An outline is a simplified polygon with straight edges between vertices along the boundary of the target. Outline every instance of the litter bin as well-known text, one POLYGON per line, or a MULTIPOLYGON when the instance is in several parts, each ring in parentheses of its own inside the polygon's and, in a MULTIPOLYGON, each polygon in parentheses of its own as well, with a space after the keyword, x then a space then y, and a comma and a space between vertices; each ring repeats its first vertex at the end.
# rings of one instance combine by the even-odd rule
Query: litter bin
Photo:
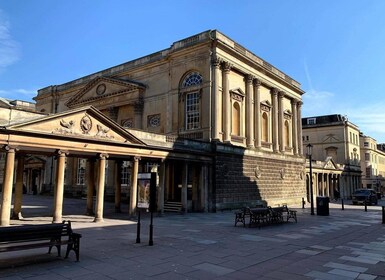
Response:
POLYGON ((326 216, 330 215, 329 214, 329 197, 316 197, 317 211, 317 215, 326 216))

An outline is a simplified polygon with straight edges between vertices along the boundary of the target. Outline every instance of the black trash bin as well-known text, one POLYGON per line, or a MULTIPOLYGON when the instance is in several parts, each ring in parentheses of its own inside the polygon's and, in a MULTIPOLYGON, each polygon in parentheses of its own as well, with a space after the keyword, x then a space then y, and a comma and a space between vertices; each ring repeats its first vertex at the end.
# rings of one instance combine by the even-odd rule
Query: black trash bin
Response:
POLYGON ((318 197, 316 198, 317 210, 317 215, 326 216, 330 215, 329 214, 329 197, 318 197))

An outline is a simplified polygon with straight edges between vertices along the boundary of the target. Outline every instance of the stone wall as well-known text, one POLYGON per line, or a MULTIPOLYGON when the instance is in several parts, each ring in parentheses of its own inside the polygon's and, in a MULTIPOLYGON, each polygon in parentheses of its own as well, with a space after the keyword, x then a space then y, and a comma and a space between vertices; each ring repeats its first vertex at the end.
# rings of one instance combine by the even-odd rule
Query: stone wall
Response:
POLYGON ((235 209, 244 206, 254 206, 261 201, 266 202, 270 206, 281 205, 285 203, 300 207, 302 199, 306 197, 304 166, 304 161, 289 157, 279 160, 265 155, 265 157, 225 153, 217 153, 215 166, 216 172, 216 209, 235 209))

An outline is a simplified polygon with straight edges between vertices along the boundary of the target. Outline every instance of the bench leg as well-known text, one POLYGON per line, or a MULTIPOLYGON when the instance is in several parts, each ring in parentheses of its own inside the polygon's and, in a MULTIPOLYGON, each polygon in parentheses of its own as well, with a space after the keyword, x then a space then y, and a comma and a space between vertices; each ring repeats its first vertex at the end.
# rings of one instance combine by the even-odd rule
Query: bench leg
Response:
POLYGON ((76 256, 76 260, 79 261, 80 242, 80 238, 74 238, 73 243, 69 243, 67 246, 67 248, 65 258, 68 258, 69 253, 72 249, 74 251, 76 256))

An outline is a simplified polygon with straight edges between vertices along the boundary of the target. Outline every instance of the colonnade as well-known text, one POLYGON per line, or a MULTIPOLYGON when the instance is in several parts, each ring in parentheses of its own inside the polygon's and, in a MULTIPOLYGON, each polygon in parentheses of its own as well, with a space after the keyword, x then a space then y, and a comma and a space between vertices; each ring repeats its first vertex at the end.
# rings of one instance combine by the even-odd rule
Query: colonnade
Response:
MULTIPOLYGON (((332 198, 336 198, 333 190, 338 189, 340 198, 347 199, 351 199, 352 194, 360 185, 360 179, 358 175, 346 175, 341 173, 319 172, 313 172, 313 196, 326 196, 332 198)), ((308 185, 310 180, 307 180, 308 185)))
MULTIPOLYGON (((15 219, 22 219, 23 173, 25 161, 25 153, 18 154, 17 149, 12 147, 6 146, 5 151, 6 155, 2 197, 0 215, 1 215, 0 226, 8 226, 10 223, 10 218, 15 219), (16 157, 17 159, 16 176, 16 180, 14 196, 13 211, 11 216, 12 200, 12 191, 16 157)), ((110 155, 103 153, 99 153, 96 157, 88 158, 86 168, 86 180, 85 180, 87 191, 86 210, 86 214, 90 216, 94 216, 94 222, 103 222, 103 217, 106 162, 110 155), (94 207, 94 194, 96 190, 96 199, 94 207)), ((53 223, 58 223, 62 222, 63 205, 64 194, 66 159, 69 155, 69 151, 59 150, 55 153, 56 161, 56 170, 53 204, 53 223)), ((193 183, 196 191, 194 199, 201 205, 203 211, 208 211, 208 194, 209 168, 207 164, 202 164, 197 172, 197 180, 193 183)), ((137 197, 138 185, 137 186, 139 168, 141 157, 132 157, 132 165, 130 187, 130 199, 128 211, 128 215, 133 216, 136 214, 137 197)), ((159 211, 163 213, 165 196, 165 186, 170 183, 169 165, 163 158, 158 169, 159 181, 157 202, 159 211)), ((188 181, 189 163, 183 160, 182 191, 181 200, 184 211, 188 211, 188 181)), ((120 212, 121 198, 121 179, 120 168, 116 168, 115 181, 115 208, 116 212, 120 212)), ((121 166, 122 162, 117 160, 116 165, 121 166)))
MULTIPOLYGON (((231 70, 234 67, 228 62, 215 57, 212 61, 213 82, 212 84, 213 98, 212 119, 213 121, 212 138, 218 140, 223 140, 223 142, 231 142, 231 134, 232 130, 231 125, 232 112, 231 91, 229 87, 229 78, 231 70), (222 75, 222 85, 219 84, 219 79, 222 75)), ((268 142, 272 142, 272 148, 274 152, 281 153, 286 153, 284 137, 285 122, 283 101, 285 97, 291 100, 291 136, 290 141, 293 155, 303 155, 302 141, 301 118, 301 111, 302 101, 291 97, 283 91, 271 86, 270 90, 272 103, 271 122, 271 138, 268 142)), ((246 147, 260 149, 262 145, 261 120, 261 104, 260 89, 263 81, 248 73, 244 75, 246 93, 245 94, 245 114, 244 118, 245 122, 245 134, 240 136, 246 136, 246 147)))
MULTIPOLYGON (((91 158, 87 164, 87 202, 86 213, 89 215, 95 215, 94 222, 103 222, 104 197, 105 175, 106 160, 108 159, 108 154, 101 153, 96 160, 91 158), (97 165, 98 173, 96 188, 96 197, 95 214, 93 211, 94 207, 93 202, 95 166, 97 160, 97 165)), ((6 155, 0 215, 0 226, 7 226, 10 224, 12 197, 15 157, 17 149, 12 147, 5 147, 6 155)), ((56 153, 57 162, 56 169, 56 179, 54 192, 53 213, 53 223, 61 223, 62 219, 64 192, 64 184, 65 164, 68 151, 58 150, 56 153)), ((21 217, 23 186, 24 155, 20 154, 18 157, 13 211, 12 218, 17 219, 21 217)), ((139 158, 135 158, 133 162, 133 166, 131 186, 129 215, 133 215, 136 209, 137 189, 137 176, 138 172, 139 158)))

